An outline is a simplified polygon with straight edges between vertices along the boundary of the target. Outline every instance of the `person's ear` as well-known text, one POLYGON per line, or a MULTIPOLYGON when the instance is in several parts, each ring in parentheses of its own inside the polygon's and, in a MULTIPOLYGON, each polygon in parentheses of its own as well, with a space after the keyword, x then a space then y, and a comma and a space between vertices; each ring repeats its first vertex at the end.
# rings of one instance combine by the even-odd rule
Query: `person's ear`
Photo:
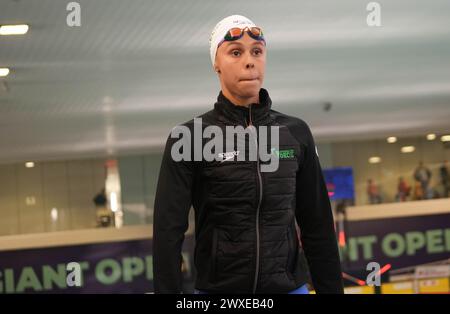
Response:
POLYGON ((219 68, 218 68, 216 64, 214 64, 214 69, 216 73, 220 74, 221 73, 219 68))

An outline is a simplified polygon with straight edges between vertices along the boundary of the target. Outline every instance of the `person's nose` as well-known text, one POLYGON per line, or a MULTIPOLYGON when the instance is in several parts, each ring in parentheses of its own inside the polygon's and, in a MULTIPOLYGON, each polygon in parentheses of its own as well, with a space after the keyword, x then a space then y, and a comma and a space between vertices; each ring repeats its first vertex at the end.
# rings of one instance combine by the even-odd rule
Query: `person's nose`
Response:
POLYGON ((246 69, 253 69, 255 67, 253 57, 251 54, 252 53, 246 53, 245 64, 246 69))
POLYGON ((254 68, 254 64, 251 62, 247 62, 246 67, 247 69, 251 69, 254 68))

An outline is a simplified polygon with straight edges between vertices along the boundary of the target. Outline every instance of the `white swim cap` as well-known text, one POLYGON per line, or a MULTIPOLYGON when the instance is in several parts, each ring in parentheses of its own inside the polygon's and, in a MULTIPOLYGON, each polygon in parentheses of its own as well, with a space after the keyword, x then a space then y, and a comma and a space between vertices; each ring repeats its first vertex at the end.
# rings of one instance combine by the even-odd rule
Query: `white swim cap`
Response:
POLYGON ((248 27, 255 27, 256 25, 249 19, 241 15, 232 15, 223 19, 217 23, 212 32, 209 40, 210 48, 210 54, 212 65, 214 66, 217 49, 219 44, 224 38, 227 32, 232 28, 238 27, 242 29, 248 27))

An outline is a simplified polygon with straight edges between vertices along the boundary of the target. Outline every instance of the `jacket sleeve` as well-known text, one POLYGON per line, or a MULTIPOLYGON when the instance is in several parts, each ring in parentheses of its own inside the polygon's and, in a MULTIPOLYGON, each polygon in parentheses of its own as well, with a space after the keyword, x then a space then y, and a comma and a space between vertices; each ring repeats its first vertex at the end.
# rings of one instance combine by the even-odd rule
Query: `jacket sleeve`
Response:
POLYGON ((153 255, 154 289, 155 293, 181 293, 182 289, 181 254, 182 245, 184 240, 184 235, 188 228, 189 212, 191 205, 191 191, 193 183, 193 172, 192 161, 174 161, 171 156, 171 150, 172 146, 178 139, 169 137, 167 140, 162 160, 158 181, 154 205, 153 244, 153 255))
POLYGON ((296 216, 297 222, 300 228, 301 240, 308 263, 314 288, 317 293, 343 293, 343 287, 340 261, 335 232, 333 216, 326 186, 323 176, 313 137, 307 124, 302 121, 301 125, 296 130, 301 133, 295 136, 302 138, 303 161, 300 165, 297 175, 296 182, 296 216))

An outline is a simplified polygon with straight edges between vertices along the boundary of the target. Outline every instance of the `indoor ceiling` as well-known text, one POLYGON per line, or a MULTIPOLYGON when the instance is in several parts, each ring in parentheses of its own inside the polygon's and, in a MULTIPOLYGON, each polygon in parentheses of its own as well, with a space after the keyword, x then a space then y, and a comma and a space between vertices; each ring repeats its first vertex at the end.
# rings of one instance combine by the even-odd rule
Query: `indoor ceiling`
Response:
POLYGON ((231 14, 247 15, 264 29, 268 45, 268 62, 264 87, 268 89, 273 101, 273 109, 302 118, 309 123, 318 142, 379 138, 391 135, 401 136, 424 135, 429 132, 441 134, 450 132, 450 4, 447 0, 421 1, 380 1, 382 27, 369 27, 366 22, 368 1, 353 0, 337 1, 261 1, 257 0, 239 1, 109 0, 81 1, 81 27, 69 27, 66 23, 68 1, 54 0, 0 0, 0 24, 30 24, 30 31, 24 36, 0 36, 0 66, 12 69, 8 77, 0 79, 0 162, 71 158, 122 154, 160 150, 172 127, 212 108, 220 88, 210 63, 208 45, 210 31, 221 18, 231 14), (329 111, 324 110, 326 103, 332 103, 329 111))

